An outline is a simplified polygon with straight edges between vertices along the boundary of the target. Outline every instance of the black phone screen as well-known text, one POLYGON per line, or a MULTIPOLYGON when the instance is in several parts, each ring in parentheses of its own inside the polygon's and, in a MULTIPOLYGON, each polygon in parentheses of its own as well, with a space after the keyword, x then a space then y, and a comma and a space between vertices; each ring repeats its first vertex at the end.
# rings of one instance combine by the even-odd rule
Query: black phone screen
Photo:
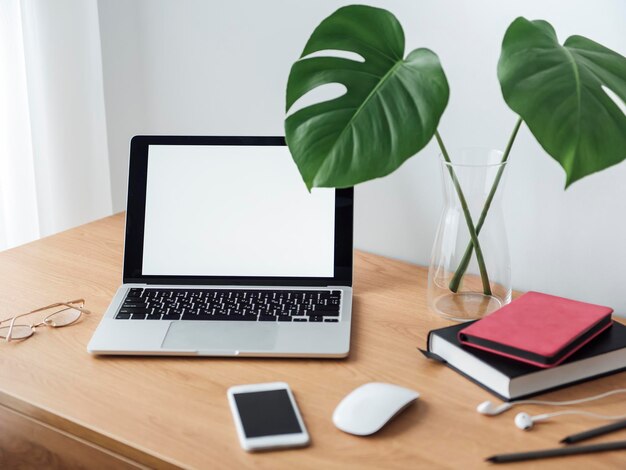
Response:
POLYGON ((300 426, 287 391, 283 389, 264 391, 233 394, 246 437, 251 438, 266 436, 302 433, 300 426))

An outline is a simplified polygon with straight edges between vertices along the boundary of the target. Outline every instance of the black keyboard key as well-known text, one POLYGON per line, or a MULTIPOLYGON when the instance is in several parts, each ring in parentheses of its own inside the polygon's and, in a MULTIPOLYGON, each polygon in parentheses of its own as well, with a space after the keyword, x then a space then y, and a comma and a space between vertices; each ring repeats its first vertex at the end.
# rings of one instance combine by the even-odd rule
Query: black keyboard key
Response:
POLYGON ((161 317, 161 319, 166 320, 178 320, 182 317, 181 316, 180 314, 166 314, 161 317))
POLYGON ((132 318, 133 320, 142 319, 146 319, 146 314, 142 314, 134 313, 132 314, 132 318))
POLYGON ((258 318, 259 321, 276 321, 276 317, 272 315, 265 315, 261 314, 258 318))
POLYGON ((129 290, 128 295, 128 296, 132 296, 137 297, 141 296, 143 289, 139 288, 133 288, 129 290))
POLYGON ((308 321, 307 318, 293 318, 293 322, 306 322, 308 321))
POLYGON ((227 316, 226 320, 231 321, 256 321, 258 317, 251 315, 230 315, 228 316, 227 316))
POLYGON ((336 318, 326 318, 325 317, 324 322, 338 322, 338 319, 336 318))
POLYGON ((124 305, 123 303, 122 308, 132 309, 134 310, 141 309, 145 309, 147 308, 147 304, 143 303, 130 303, 124 302, 124 305))
POLYGON ((145 308, 129 308, 123 307, 122 310, 126 311, 133 314, 147 314, 151 313, 151 309, 145 308))
POLYGON ((287 315, 280 315, 277 320, 280 322, 290 322, 292 321, 292 317, 287 315))
POLYGON ((315 313, 322 312, 338 312, 339 310, 339 305, 316 305, 312 308, 315 313))
POLYGON ((309 321, 312 322, 322 322, 324 317, 316 315, 312 315, 310 316, 309 317, 309 321))
POLYGON ((161 315, 147 315, 146 318, 148 320, 159 320, 161 319, 161 315))
POLYGON ((209 315, 199 314, 201 315, 193 314, 183 314, 183 315, 180 320, 210 320, 214 319, 213 315, 209 315))
POLYGON ((123 313, 121 312, 117 314, 116 319, 130 319, 131 315, 130 313, 123 313))
POLYGON ((322 315, 326 317, 338 317, 339 315, 339 311, 323 311, 319 312, 319 315, 322 315))

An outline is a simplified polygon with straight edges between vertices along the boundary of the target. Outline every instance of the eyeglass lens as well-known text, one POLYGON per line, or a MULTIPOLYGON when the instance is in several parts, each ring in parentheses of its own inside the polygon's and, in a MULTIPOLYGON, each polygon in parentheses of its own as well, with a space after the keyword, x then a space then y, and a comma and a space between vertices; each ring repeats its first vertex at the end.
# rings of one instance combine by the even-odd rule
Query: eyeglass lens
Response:
POLYGON ((76 309, 70 308, 65 308, 49 315, 44 319, 44 323, 50 326, 55 327, 60 327, 67 326, 77 321, 81 315, 81 311, 76 309))
MULTIPOLYGON (((14 325, 11 335, 11 339, 18 340, 25 339, 33 335, 34 331, 30 326, 26 325, 14 325)), ((0 338, 6 339, 9 333, 10 327, 6 326, 4 327, 0 327, 0 338)))

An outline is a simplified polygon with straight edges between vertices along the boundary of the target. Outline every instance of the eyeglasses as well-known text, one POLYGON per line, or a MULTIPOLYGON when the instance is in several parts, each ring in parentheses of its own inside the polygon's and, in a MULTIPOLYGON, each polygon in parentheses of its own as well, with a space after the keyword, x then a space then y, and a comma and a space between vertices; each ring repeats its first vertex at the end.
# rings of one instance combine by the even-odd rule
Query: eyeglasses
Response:
POLYGON ((83 313, 90 314, 91 312, 84 308, 85 299, 71 300, 73 301, 55 303, 41 308, 0 321, 0 324, 10 321, 10 325, 0 327, 0 337, 9 342, 13 340, 24 340, 30 337, 35 333, 35 329, 40 326, 47 326, 55 328, 63 327, 71 325, 75 323, 79 320, 83 313), (31 314, 55 309, 40 322, 28 325, 22 324, 16 324, 17 319, 31 314))

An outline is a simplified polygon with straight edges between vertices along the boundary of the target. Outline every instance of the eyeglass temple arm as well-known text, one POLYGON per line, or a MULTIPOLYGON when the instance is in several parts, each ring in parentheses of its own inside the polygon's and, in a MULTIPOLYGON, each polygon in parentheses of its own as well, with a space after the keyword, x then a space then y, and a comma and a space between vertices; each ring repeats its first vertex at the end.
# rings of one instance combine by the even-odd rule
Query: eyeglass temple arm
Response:
POLYGON ((68 303, 59 303, 62 305, 72 308, 76 309, 82 312, 82 313, 91 314, 91 311, 85 308, 84 307, 85 300, 83 299, 77 299, 77 300, 66 302, 68 303), (80 306, 74 305, 72 305, 76 303, 80 303, 81 305, 80 306))
POLYGON ((73 308, 79 310, 84 313, 88 314, 92 313, 89 310, 83 307, 85 300, 83 299, 78 299, 65 302, 59 302, 37 309, 33 310, 27 313, 34 313, 48 309, 61 306, 65 306, 69 308, 73 308), (79 306, 72 304, 82 304, 79 306))

